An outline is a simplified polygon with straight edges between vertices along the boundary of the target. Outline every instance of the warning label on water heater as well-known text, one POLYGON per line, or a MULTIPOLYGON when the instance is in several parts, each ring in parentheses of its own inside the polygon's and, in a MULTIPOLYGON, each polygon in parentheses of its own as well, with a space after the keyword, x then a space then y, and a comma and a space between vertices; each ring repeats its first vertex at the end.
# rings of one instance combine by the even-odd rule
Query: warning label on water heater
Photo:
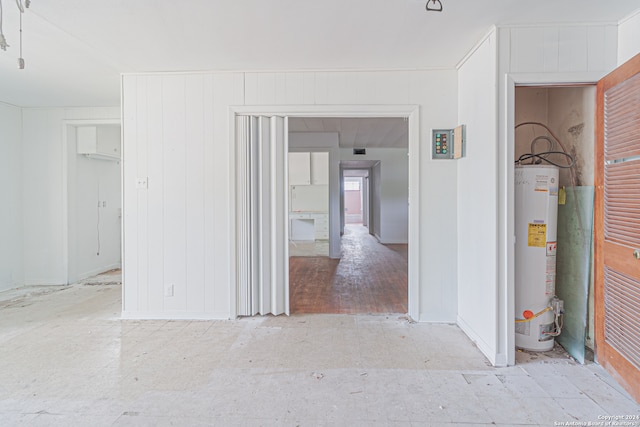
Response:
POLYGON ((556 270, 556 255, 552 256, 547 256, 546 261, 545 289, 545 295, 551 295, 555 294, 556 270))
POLYGON ((534 191, 539 192, 547 192, 549 188, 548 182, 549 178, 547 175, 536 175, 536 177, 534 191))
POLYGON ((528 223, 528 247, 535 247, 546 248, 546 240, 547 224, 528 223))

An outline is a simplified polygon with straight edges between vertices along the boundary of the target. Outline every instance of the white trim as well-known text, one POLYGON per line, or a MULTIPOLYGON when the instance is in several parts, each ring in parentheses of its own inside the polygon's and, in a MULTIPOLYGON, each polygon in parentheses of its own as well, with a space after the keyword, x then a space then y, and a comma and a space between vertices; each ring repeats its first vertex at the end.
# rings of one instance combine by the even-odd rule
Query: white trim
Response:
MULTIPOLYGON (((230 106, 229 111, 230 137, 229 141, 230 147, 235 147, 236 134, 235 129, 235 116, 240 115, 259 115, 263 116, 276 115, 290 117, 403 117, 408 118, 409 150, 409 206, 408 303, 408 314, 410 318, 418 320, 420 315, 419 296, 420 288, 420 278, 419 274, 420 256, 419 224, 420 216, 420 140, 419 105, 412 105, 291 105, 287 106, 230 106)), ((236 187, 235 168, 235 149, 231 149, 229 162, 231 170, 230 189, 229 187, 232 224, 229 228, 230 236, 230 265, 232 273, 230 283, 230 312, 231 318, 237 317, 236 303, 237 299, 236 284, 236 273, 234 269, 236 264, 236 244, 235 240, 236 216, 235 191, 236 187)))
MULTIPOLYGON (((199 75, 215 73, 218 74, 234 73, 253 74, 276 74, 299 73, 358 73, 365 72, 369 73, 382 72, 413 72, 454 70, 456 67, 440 66, 435 67, 419 67, 397 68, 335 68, 321 69, 323 68, 297 69, 293 68, 289 69, 215 69, 201 70, 171 71, 159 71, 133 72, 121 73, 121 76, 154 76, 161 75, 165 76, 180 75, 199 75)), ((33 107, 36 108, 48 108, 46 107, 33 107)))
POLYGON ((556 73, 508 73, 506 76, 513 79, 517 86, 537 86, 541 85, 550 86, 567 86, 574 85, 595 84, 603 77, 609 73, 609 71, 597 71, 593 72, 578 72, 556 73))
POLYGON ((574 85, 595 84, 607 72, 578 72, 576 73, 504 73, 504 80, 498 84, 503 90, 503 96, 498 98, 499 110, 498 118, 502 124, 498 130, 499 136, 499 147, 504 147, 504 150, 499 150, 499 162, 498 166, 502 172, 499 177, 505 180, 505 194, 498 193, 504 203, 503 212, 505 219, 503 227, 499 232, 501 237, 499 263, 502 276, 498 288, 507 300, 497 308, 507 323, 502 323, 499 319, 499 341, 496 354, 496 363, 506 361, 506 365, 515 365, 515 301, 514 297, 515 287, 515 261, 513 252, 515 240, 514 172, 515 116, 515 86, 539 85, 550 86, 561 85, 565 86, 574 85))
POLYGON ((497 27, 494 25, 463 57, 455 66, 456 70, 459 70, 475 53, 492 35, 497 35, 497 27))
POLYGON ((233 318, 227 313, 194 312, 179 313, 159 312, 122 311, 121 316, 115 319, 132 320, 228 320, 233 318))
POLYGON ((108 272, 108 271, 121 268, 122 263, 115 263, 110 265, 98 268, 81 274, 71 279, 73 283, 69 283, 72 284, 82 280, 95 276, 102 273, 108 272))
POLYGON ((621 25, 632 19, 633 19, 637 16, 640 15, 640 8, 632 12, 628 15, 621 19, 618 23, 618 25, 621 25))
POLYGON ((576 27, 599 26, 617 26, 618 22, 614 21, 610 21, 596 22, 592 21, 572 22, 563 21, 559 22, 535 23, 526 24, 528 23, 518 24, 502 24, 497 26, 497 28, 503 28, 507 29, 514 28, 545 28, 568 27, 576 27))

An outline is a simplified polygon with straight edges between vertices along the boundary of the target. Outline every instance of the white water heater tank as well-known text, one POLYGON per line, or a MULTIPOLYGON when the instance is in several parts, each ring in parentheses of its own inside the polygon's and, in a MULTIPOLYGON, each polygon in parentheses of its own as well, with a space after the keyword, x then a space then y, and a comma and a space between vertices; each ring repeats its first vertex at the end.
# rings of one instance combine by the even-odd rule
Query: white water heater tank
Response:
POLYGON ((559 168, 549 165, 522 165, 515 168, 515 234, 516 238, 515 253, 515 337, 516 347, 536 351, 547 351, 553 349, 554 314, 550 307, 550 301, 555 294, 557 235, 558 187, 559 168))

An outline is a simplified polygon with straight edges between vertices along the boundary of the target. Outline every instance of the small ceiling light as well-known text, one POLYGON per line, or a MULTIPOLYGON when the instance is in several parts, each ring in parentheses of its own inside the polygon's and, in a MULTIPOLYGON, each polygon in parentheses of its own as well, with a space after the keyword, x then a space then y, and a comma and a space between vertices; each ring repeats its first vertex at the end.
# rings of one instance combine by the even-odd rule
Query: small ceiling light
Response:
POLYGON ((440 0, 428 0, 426 5, 426 9, 427 11, 431 11, 442 12, 443 8, 442 4, 440 0))
POLYGON ((9 46, 2 31, 3 12, 2 8, 2 4, 1 0, 0 1, 0 47, 1 49, 6 51, 6 48, 9 46))
MULTIPOLYGON (((19 32, 20 56, 18 59, 18 65, 19 69, 24 69, 25 65, 25 62, 22 56, 22 16, 25 12, 25 5, 28 9, 32 1, 28 0, 15 0, 17 6, 19 11, 20 21, 19 32)), ((9 46, 3 33, 2 27, 3 19, 3 15, 2 0, 0 0, 0 49, 5 50, 9 46)))
POLYGON ((22 56, 23 46, 23 40, 22 36, 23 32, 22 25, 22 16, 24 13, 24 7, 22 7, 22 0, 16 0, 20 11, 19 30, 19 44, 20 56, 18 59, 18 68, 22 70, 23 69, 25 68, 25 62, 22 56))

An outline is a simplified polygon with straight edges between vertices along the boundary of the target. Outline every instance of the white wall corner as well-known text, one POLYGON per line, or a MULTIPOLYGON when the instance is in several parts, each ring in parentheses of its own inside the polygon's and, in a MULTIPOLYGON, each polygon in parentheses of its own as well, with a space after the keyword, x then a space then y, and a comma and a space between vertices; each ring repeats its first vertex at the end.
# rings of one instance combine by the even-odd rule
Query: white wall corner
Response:
POLYGON ((628 60, 640 52, 640 9, 637 9, 629 15, 621 20, 618 25, 617 65, 621 65, 628 60))
POLYGON ((470 326, 465 320, 458 316, 457 320, 457 324, 461 329, 473 342, 484 355, 489 359, 490 363, 494 366, 506 366, 506 363, 497 363, 502 361, 502 357, 498 357, 500 354, 479 336, 470 326))
POLYGON ((455 66, 456 70, 459 70, 475 53, 485 42, 485 41, 498 33, 498 27, 494 25, 490 29, 465 55, 455 66))

